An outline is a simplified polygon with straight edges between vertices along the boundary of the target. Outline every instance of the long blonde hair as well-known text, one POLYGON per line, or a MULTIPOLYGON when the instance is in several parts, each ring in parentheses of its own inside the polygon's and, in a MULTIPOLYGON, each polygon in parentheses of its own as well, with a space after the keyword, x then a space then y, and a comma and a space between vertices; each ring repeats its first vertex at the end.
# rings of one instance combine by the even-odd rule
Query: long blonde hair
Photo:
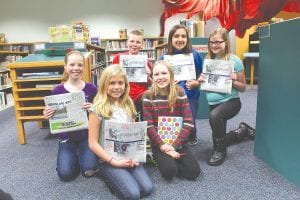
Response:
POLYGON ((97 114, 103 117, 108 119, 112 117, 112 106, 109 95, 108 95, 107 91, 112 77, 120 75, 124 80, 125 84, 125 89, 124 93, 120 96, 119 103, 120 105, 132 119, 135 119, 137 113, 136 112, 133 102, 129 96, 129 83, 126 74, 124 70, 121 66, 117 64, 113 64, 105 68, 101 74, 100 80, 99 81, 99 85, 98 92, 95 98, 94 97, 93 105, 95 109, 97 114))
POLYGON ((211 37, 216 36, 214 35, 220 34, 225 43, 225 52, 224 56, 227 61, 231 53, 231 49, 229 37, 228 31, 224 28, 219 28, 215 30, 209 35, 208 42, 208 55, 207 53, 206 58, 211 59, 215 59, 216 55, 212 52, 209 46, 209 44, 211 37))
MULTIPOLYGON (((153 69, 158 66, 165 66, 167 69, 170 75, 170 82, 168 90, 169 90, 168 98, 168 102, 172 112, 174 109, 174 108, 178 94, 177 87, 174 81, 174 73, 169 62, 162 60, 160 60, 156 62, 155 63, 152 69, 152 77, 153 75, 153 69)), ((159 90, 160 90, 155 83, 156 82, 153 82, 152 89, 153 95, 155 96, 159 95, 159 90)))
MULTIPOLYGON (((71 50, 73 51, 70 51, 65 55, 64 60, 64 65, 66 66, 68 63, 68 57, 73 54, 77 54, 81 56, 83 60, 83 64, 85 64, 84 60, 84 56, 83 55, 80 51, 76 50, 71 50)), ((64 69, 62 80, 61 82, 63 83, 65 82, 69 79, 69 75, 64 69)))

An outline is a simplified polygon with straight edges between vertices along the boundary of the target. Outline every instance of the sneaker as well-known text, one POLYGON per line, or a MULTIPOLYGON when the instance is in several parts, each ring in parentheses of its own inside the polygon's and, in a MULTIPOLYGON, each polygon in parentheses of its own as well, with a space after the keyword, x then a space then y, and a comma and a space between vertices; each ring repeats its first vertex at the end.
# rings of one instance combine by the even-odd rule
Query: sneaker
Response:
POLYGON ((189 146, 193 146, 197 144, 198 144, 198 138, 190 138, 192 139, 189 138, 187 142, 189 146))

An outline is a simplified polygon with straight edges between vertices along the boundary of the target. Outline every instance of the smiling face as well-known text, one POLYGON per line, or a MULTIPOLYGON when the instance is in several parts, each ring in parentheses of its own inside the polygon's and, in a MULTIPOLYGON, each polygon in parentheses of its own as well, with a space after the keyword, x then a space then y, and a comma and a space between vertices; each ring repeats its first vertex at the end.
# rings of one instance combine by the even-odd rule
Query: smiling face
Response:
POLYGON ((114 102, 118 101, 120 97, 124 94, 125 88, 125 81, 123 76, 121 75, 115 75, 117 76, 112 76, 109 82, 108 88, 107 89, 107 93, 111 100, 114 102))
POLYGON ((158 64, 154 66, 153 71, 153 80, 155 85, 159 90, 161 94, 167 92, 168 92, 170 83, 170 73, 168 69, 165 65, 161 64, 158 64))
POLYGON ((68 78, 74 80, 76 80, 81 79, 84 69, 84 59, 82 55, 78 53, 73 53, 68 56, 66 61, 67 61, 64 67, 65 72, 68 74, 68 78))
POLYGON ((210 38, 209 43, 209 47, 212 52, 212 53, 216 55, 216 57, 223 57, 225 55, 225 51, 226 43, 221 34, 219 33, 218 33, 214 35, 210 38))
POLYGON ((187 34, 185 29, 183 28, 181 28, 176 30, 172 37, 172 44, 175 49, 180 50, 184 49, 186 47, 187 43, 187 34))
POLYGON ((134 55, 138 54, 142 47, 143 43, 143 37, 144 36, 140 35, 129 34, 127 42, 128 50, 129 50, 129 54, 134 55))

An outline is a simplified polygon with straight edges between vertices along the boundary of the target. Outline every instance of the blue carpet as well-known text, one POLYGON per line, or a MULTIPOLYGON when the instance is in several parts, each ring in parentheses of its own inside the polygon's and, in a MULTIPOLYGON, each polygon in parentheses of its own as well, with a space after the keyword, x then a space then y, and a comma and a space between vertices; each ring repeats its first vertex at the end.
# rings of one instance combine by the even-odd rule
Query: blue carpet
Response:
MULTIPOLYGON (((210 153, 212 144, 211 137, 211 130, 207 119, 197 121, 199 143, 192 148, 199 161, 202 171, 201 176, 195 181, 189 181, 176 178, 171 182, 165 181, 160 175, 156 167, 148 166, 146 167, 156 186, 156 190, 154 194, 146 199, 194 199, 207 200, 222 199, 226 200, 231 199, 245 200, 252 199, 256 199, 291 200, 300 199, 300 189, 294 185, 253 155, 254 149, 254 141, 247 141, 228 147, 227 157, 223 165, 216 167, 211 167, 206 164, 206 160, 210 153)), ((100 199, 117 199, 109 191, 104 183, 98 177, 86 178, 79 176, 74 181, 66 183, 61 182, 57 176, 55 168, 58 143, 56 138, 49 135, 49 130, 45 129, 39 129, 37 122, 29 122, 25 123, 26 145, 21 145, 18 143, 14 109, 13 107, 0 111, 0 153, 1 157, 0 164, 0 188, 5 191, 11 194, 15 200, 49 200, 70 199, 74 200, 81 199, 89 200, 100 199)), ((228 130, 236 128, 241 121, 244 121, 255 127, 256 100, 257 90, 256 88, 252 90, 248 89, 246 92, 241 94, 242 104, 242 108, 238 116, 228 122, 228 130)))

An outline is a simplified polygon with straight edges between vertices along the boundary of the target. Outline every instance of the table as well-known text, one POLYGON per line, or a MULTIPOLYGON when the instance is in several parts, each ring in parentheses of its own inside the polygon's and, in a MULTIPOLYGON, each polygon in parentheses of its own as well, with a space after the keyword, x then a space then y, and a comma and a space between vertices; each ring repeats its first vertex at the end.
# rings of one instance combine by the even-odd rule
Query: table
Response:
POLYGON ((255 64, 254 64, 256 59, 260 58, 259 57, 259 53, 257 52, 246 52, 248 53, 244 53, 243 55, 245 58, 249 58, 250 60, 250 64, 251 62, 250 67, 250 88, 253 89, 254 77, 255 64))

